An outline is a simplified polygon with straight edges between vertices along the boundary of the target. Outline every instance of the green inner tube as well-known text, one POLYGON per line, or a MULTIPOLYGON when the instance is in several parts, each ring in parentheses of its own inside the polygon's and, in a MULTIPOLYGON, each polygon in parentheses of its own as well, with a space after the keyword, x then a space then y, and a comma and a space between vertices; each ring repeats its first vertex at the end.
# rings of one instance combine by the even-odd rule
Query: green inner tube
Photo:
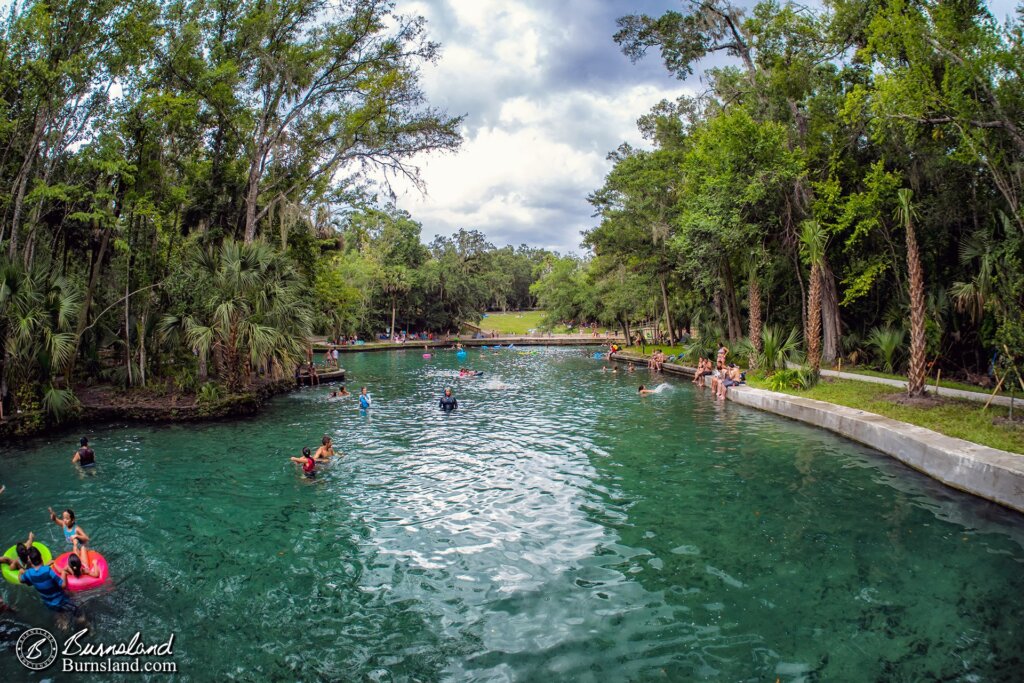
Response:
MULTIPOLYGON (((1 566, 3 577, 10 583, 19 584, 19 571, 14 570, 9 565, 5 564, 1 566)), ((33 547, 38 548, 42 557, 44 566, 48 564, 52 561, 52 555, 47 546, 37 541, 33 543, 33 547)), ((16 545, 12 545, 4 554, 4 557, 17 561, 16 545)))

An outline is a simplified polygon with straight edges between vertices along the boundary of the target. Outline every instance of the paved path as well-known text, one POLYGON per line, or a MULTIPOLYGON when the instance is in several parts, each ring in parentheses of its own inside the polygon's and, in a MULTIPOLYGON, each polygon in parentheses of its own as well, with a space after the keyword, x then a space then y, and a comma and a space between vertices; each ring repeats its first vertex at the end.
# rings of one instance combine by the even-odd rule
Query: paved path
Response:
MULTIPOLYGON (((849 380, 860 381, 886 385, 906 390, 907 383, 905 380, 897 380, 853 373, 849 373, 822 369, 821 374, 825 376, 849 380)), ((926 386, 926 392, 942 397, 950 397, 985 403, 991 394, 948 388, 940 386, 937 391, 932 383, 926 386)), ((1009 406, 1011 402, 1011 398, 1007 396, 996 396, 991 402, 996 405, 1009 406)))

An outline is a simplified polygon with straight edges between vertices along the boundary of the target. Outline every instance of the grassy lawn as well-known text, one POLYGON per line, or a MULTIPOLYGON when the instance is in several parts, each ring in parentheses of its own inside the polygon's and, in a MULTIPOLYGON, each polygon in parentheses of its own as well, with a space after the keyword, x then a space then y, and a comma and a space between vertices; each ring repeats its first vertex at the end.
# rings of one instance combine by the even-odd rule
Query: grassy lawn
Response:
MULTIPOLYGON (((501 334, 528 334, 531 329, 541 330, 545 314, 545 311, 524 311, 519 313, 514 312, 502 313, 488 313, 478 324, 484 331, 495 331, 501 334)), ((559 325, 550 331, 556 334, 565 334, 571 332, 563 325, 559 325)), ((602 335, 606 331, 602 328, 598 329, 602 335)), ((578 334, 578 329, 571 331, 578 334)))
MULTIPOLYGON (((847 373, 864 375, 882 378, 906 381, 907 377, 904 375, 891 374, 864 368, 843 366, 842 372, 847 373)), ((975 385, 942 379, 939 383, 940 388, 947 388, 974 392, 978 393, 991 394, 992 390, 975 385)), ((926 383, 930 388, 935 386, 934 376, 928 379, 926 383)), ((1001 395, 1009 395, 1005 382, 999 393, 1001 395)), ((1017 394, 1021 393, 1018 387, 1017 394)))
MULTIPOLYGON (((981 409, 982 404, 945 398, 940 406, 922 407, 898 405, 883 398, 899 391, 892 387, 848 380, 823 381, 808 391, 788 389, 783 393, 801 396, 864 410, 930 429, 943 434, 1015 453, 1024 453, 1024 427, 992 424, 993 417, 1008 415, 1008 408, 992 406, 983 413, 981 409)), ((752 386, 763 389, 770 389, 766 380, 748 376, 748 383, 752 386)), ((1023 403, 1014 413, 1024 410, 1023 403)))
MULTIPOLYGON (((686 347, 679 345, 672 346, 647 344, 643 348, 640 346, 630 346, 624 347, 624 351, 641 355, 649 356, 655 351, 659 349, 664 352, 667 356, 673 356, 685 353, 686 347)), ((683 364, 689 364, 685 360, 683 364)))

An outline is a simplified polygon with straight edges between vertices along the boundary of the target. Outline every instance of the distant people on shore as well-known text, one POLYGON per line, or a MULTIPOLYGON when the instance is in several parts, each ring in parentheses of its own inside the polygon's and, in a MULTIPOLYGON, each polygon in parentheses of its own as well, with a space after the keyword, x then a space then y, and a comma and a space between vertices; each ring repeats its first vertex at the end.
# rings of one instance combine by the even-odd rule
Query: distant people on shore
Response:
POLYGON ((705 386, 705 378, 713 373, 712 364, 710 359, 701 357, 698 361, 698 364, 694 376, 693 383, 702 388, 705 386))

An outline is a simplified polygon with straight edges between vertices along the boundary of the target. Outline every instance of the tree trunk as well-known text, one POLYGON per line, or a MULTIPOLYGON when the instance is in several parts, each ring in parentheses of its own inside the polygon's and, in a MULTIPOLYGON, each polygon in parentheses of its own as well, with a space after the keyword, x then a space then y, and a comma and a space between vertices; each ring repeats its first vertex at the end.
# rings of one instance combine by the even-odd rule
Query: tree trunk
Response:
POLYGON ((90 274, 85 296, 78 320, 73 351, 65 375, 68 388, 72 387, 74 369, 80 347, 82 336, 87 326, 90 309, 107 249, 112 228, 108 227, 103 230, 99 250, 90 267, 90 274))
POLYGON ((396 311, 396 303, 394 299, 392 299, 391 316, 391 324, 389 329, 389 333, 394 339, 395 333, 396 311))
POLYGON ((127 381, 128 388, 133 385, 132 368, 131 369, 132 359, 132 348, 130 340, 130 303, 129 288, 131 260, 129 256, 128 271, 126 274, 125 294, 125 351, 126 359, 127 381))
POLYGON ((734 280, 730 264, 726 259, 723 263, 723 271, 725 304, 727 323, 727 336, 730 341, 736 341, 742 337, 742 330, 738 302, 736 296, 734 280))
POLYGON ((244 239, 245 244, 250 244, 254 242, 256 235, 258 190, 259 188, 259 165, 258 160, 254 159, 250 165, 250 170, 247 183, 247 187, 245 203, 246 213, 244 239))
POLYGON ((832 364, 841 352, 841 319, 834 274, 826 260, 822 265, 821 278, 822 295, 821 312, 823 339, 822 362, 832 364))
POLYGON ((808 306, 807 343, 808 350, 807 357, 808 364, 814 372, 818 372, 820 368, 821 356, 821 270, 819 264, 814 264, 811 268, 808 306))
POLYGON ((923 274, 916 237, 912 221, 906 220, 906 238, 910 303, 910 358, 907 389, 909 397, 923 395, 924 391, 926 369, 925 353, 926 349, 925 328, 925 303, 923 274))
POLYGON ((676 337, 675 336, 671 315, 664 273, 659 275, 659 281, 664 309, 665 320, 669 336, 669 344, 674 346, 676 337))
MULTIPOLYGON (((748 288, 749 298, 749 337, 752 345, 756 352, 762 351, 762 324, 761 295, 759 283, 756 277, 751 277, 748 288)), ((751 368, 757 368, 757 353, 751 354, 750 365, 751 368)))

